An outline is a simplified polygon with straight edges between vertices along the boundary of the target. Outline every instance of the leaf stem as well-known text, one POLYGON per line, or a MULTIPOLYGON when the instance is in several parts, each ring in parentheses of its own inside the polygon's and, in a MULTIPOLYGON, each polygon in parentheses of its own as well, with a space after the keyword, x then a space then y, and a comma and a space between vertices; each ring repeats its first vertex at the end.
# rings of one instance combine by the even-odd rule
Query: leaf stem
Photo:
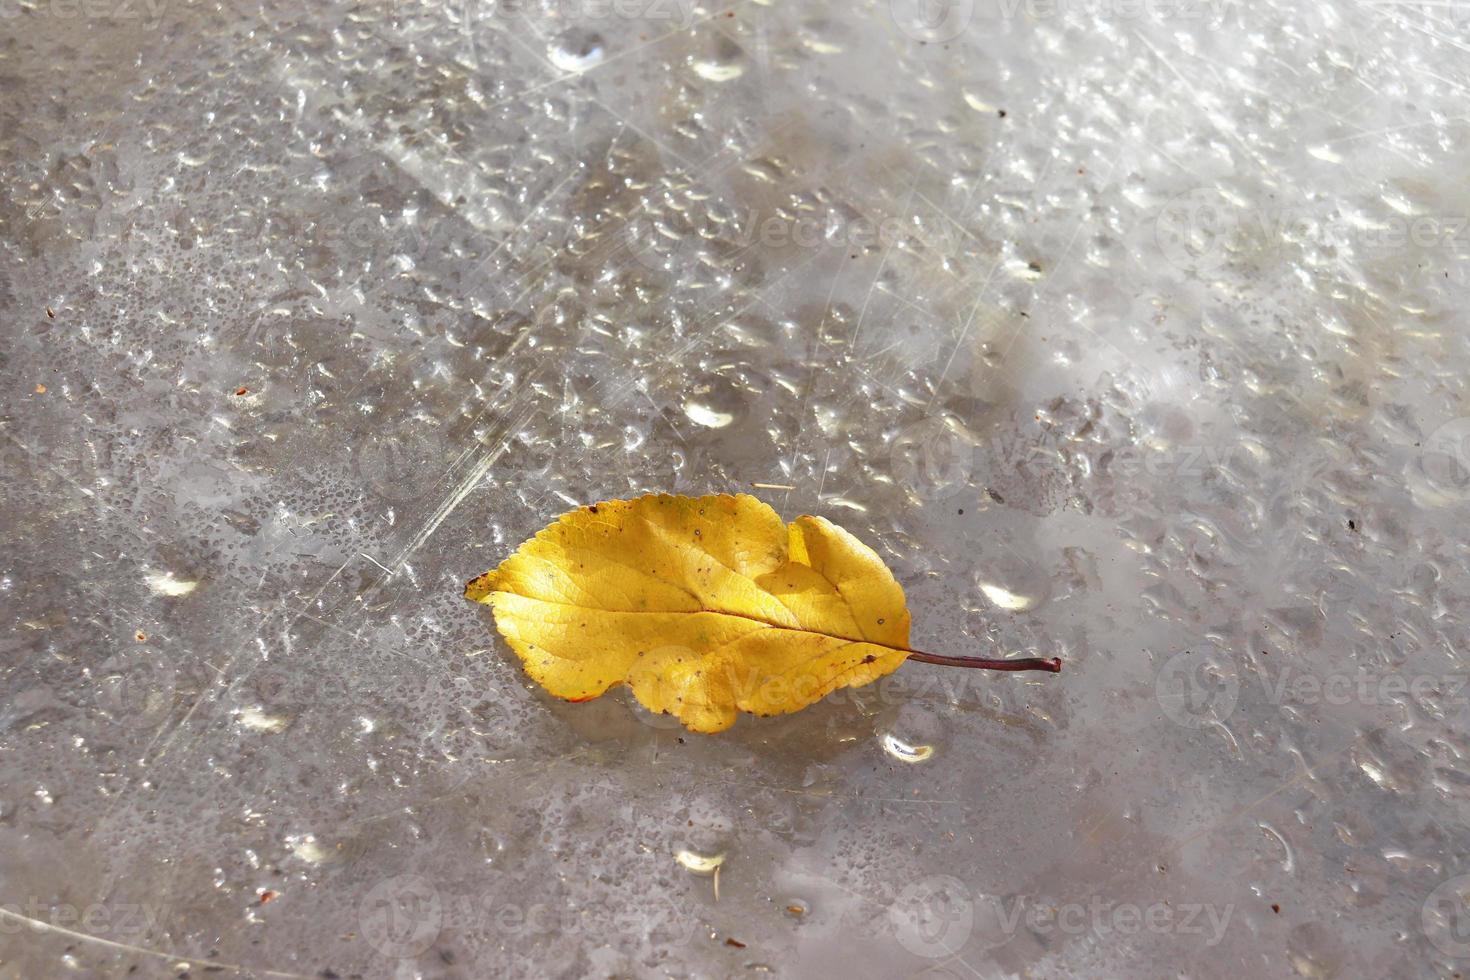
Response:
POLYGON ((931 654, 921 651, 910 650, 908 659, 920 662, 945 666, 986 669, 1001 671, 1043 671, 1057 673, 1061 671, 1062 662, 1060 658, 1030 658, 996 659, 931 654))

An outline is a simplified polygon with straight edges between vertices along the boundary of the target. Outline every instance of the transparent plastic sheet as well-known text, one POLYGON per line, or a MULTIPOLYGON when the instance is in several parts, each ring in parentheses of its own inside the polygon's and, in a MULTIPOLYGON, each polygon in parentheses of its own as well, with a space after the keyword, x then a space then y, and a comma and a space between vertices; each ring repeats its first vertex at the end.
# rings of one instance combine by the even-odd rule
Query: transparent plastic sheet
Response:
POLYGON ((1460 5, 1276 4, 1144 0, 693 4, 687 2, 202 4, 171 0, 0 0, 0 499, 7 535, 0 571, 0 976, 197 975, 213 964, 259 976, 811 976, 1449 976, 1469 964, 1465 516, 1470 509, 1464 104, 1470 19, 1460 5), (579 706, 551 701, 533 687, 460 586, 571 505, 653 491, 758 493, 784 514, 825 514, 876 548, 907 589, 917 647, 951 654, 1063 657, 1060 677, 907 666, 884 682, 714 737, 691 736, 616 694, 579 706))

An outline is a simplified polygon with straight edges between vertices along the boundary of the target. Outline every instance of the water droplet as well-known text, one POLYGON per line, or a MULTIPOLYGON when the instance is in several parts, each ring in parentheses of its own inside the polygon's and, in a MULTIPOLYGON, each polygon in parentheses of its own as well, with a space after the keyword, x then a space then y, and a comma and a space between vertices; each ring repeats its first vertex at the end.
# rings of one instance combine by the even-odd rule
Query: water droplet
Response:
POLYGON ((690 400, 685 406, 686 413, 691 420, 710 428, 722 428, 729 425, 735 418, 732 414, 717 411, 697 401, 690 400))
POLYGON ((718 82, 725 82, 742 76, 746 69, 747 59, 743 49, 729 39, 721 36, 716 41, 712 50, 692 60, 692 67, 696 74, 709 81, 718 82))
POLYGON ((907 743, 892 733, 886 733, 880 738, 883 749, 891 756, 906 763, 919 763, 930 759, 934 754, 934 749, 931 745, 907 743))
POLYGON ((328 856, 326 851, 321 848, 313 834, 304 835, 287 835, 286 843, 296 857, 311 864, 317 864, 326 860, 328 856))
POLYGON ((823 19, 815 19, 803 23, 798 30, 798 36, 801 44, 812 52, 825 55, 838 54, 847 49, 851 42, 852 32, 842 24, 836 21, 823 19))
POLYGON ((969 107, 975 111, 987 114, 996 112, 996 107, 983 99, 976 93, 969 91, 964 91, 963 97, 969 107))
POLYGON ((704 855, 687 849, 678 851, 675 856, 676 860, 684 867, 695 874, 708 875, 713 874, 723 863, 725 856, 721 853, 710 855, 704 855))
POLYGON ((1013 592, 1001 585, 994 583, 980 582, 980 589, 992 603, 1001 608, 1011 611, 1024 611, 1035 607, 1039 602, 1038 598, 1013 592))
POLYGON ((693 421, 708 428, 717 429, 727 427, 735 420, 741 409, 744 400, 741 390, 723 378, 713 377, 708 380, 694 385, 683 406, 685 414, 693 421))
POLYGON ((1318 923, 1310 922, 1295 927, 1288 935, 1286 946, 1287 958, 1294 970, 1301 976, 1311 978, 1328 978, 1338 976, 1344 964, 1344 956, 1339 942, 1328 929, 1318 923))
POLYGON ((1048 577, 1035 563, 1015 555, 1000 553, 990 560, 987 567, 977 573, 976 580, 978 588, 990 603, 999 608, 1012 612, 1025 612, 1036 608, 1046 601, 1050 594, 1050 582, 1048 577))
POLYGON ((199 583, 191 580, 184 580, 176 578, 172 572, 155 573, 145 575, 145 581, 151 591, 158 595, 168 597, 180 597, 188 595, 196 589, 199 583))
POLYGON ((267 713, 256 707, 249 707, 238 712, 236 716, 237 723, 248 729, 273 734, 280 733, 290 726, 292 719, 286 716, 267 713))
POLYGON ((605 56, 605 47, 601 34, 580 29, 569 29, 556 36, 551 43, 549 50, 549 59, 556 67, 568 72, 583 72, 602 62, 605 56))

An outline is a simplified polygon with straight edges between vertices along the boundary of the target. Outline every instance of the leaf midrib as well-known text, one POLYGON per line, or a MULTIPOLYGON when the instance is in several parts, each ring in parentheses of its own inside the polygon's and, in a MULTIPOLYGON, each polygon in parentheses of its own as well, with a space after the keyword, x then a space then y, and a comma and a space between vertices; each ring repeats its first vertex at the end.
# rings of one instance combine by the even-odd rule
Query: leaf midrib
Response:
POLYGON ((854 637, 819 630, 787 626, 756 616, 739 613, 703 608, 696 610, 619 610, 603 609, 500 590, 488 594, 487 598, 499 595, 510 595, 519 598, 551 605, 613 615, 711 615, 737 619, 762 625, 767 628, 824 637, 852 644, 867 644, 907 654, 918 653, 907 646, 898 646, 871 639, 854 637))

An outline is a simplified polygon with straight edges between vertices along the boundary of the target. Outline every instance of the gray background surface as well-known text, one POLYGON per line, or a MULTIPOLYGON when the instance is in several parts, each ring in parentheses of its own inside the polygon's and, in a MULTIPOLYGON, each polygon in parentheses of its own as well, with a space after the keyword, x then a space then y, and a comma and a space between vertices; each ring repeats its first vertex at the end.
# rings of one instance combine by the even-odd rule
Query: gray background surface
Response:
POLYGON ((213 965, 255 976, 1450 977, 1470 966, 1466 578, 1470 478, 1466 261, 1470 8, 1460 3, 1016 0, 693 4, 686 0, 223 4, 160 0, 0 0, 0 678, 0 977, 204 975, 213 965), (566 508, 647 491, 734 492, 752 485, 785 516, 827 515, 878 549, 908 591, 916 647, 955 654, 1063 656, 1062 675, 995 675, 910 664, 881 684, 715 737, 685 736, 616 693, 588 705, 556 703, 534 688, 460 587, 566 508))

